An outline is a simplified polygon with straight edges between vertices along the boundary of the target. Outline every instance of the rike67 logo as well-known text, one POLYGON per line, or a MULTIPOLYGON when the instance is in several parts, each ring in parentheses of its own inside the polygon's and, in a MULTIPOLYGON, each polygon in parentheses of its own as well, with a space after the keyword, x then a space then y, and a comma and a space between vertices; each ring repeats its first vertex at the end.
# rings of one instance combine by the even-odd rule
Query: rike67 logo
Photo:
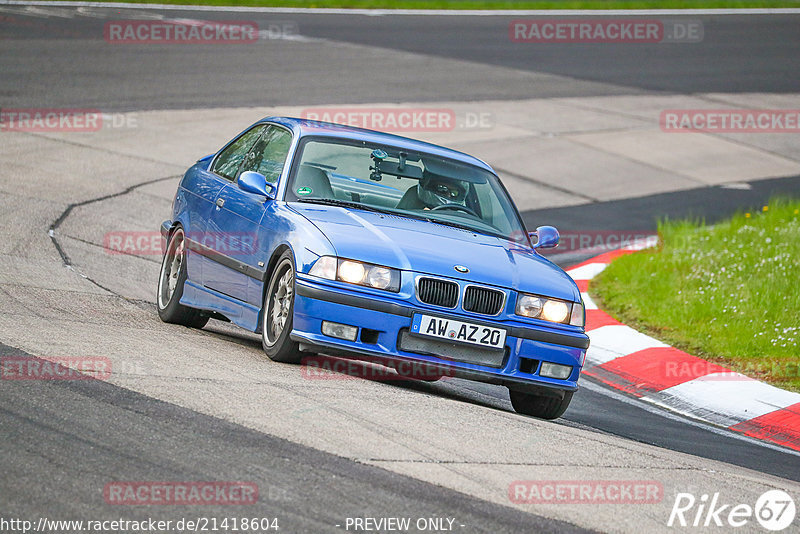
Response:
POLYGON ((725 503, 721 500, 718 492, 712 495, 704 494, 698 499, 691 493, 677 493, 667 524, 670 527, 731 527, 736 528, 751 524, 753 518, 765 529, 769 531, 782 531, 793 524, 796 513, 796 506, 792 497, 787 493, 781 490, 768 490, 757 499, 754 508, 748 504, 735 504, 725 503))

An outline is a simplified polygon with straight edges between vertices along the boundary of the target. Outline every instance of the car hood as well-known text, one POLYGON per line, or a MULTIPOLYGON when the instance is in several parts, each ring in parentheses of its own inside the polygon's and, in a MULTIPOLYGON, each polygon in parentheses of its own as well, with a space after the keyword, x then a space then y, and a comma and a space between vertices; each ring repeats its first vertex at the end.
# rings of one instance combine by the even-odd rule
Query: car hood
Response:
POLYGON ((339 257, 359 260, 405 270, 486 284, 568 300, 579 300, 580 296, 575 283, 564 271, 530 249, 503 239, 448 226, 405 217, 333 206, 298 203, 292 203, 292 207, 319 228, 331 243, 339 257), (457 264, 469 268, 469 273, 460 273, 454 269, 457 264))

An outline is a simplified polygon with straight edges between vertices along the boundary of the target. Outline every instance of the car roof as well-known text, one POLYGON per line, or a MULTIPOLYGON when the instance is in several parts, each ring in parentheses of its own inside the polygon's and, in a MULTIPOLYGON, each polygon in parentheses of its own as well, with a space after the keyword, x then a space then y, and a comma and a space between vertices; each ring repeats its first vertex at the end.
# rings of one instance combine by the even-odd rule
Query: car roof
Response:
POLYGON ((258 122, 270 122, 282 125, 290 129, 299 137, 313 136, 330 137, 359 140, 381 144, 385 144, 415 151, 436 155, 480 167, 496 174, 490 166, 481 160, 468 154, 441 146, 393 134, 327 122, 299 118, 278 116, 270 116, 258 122))

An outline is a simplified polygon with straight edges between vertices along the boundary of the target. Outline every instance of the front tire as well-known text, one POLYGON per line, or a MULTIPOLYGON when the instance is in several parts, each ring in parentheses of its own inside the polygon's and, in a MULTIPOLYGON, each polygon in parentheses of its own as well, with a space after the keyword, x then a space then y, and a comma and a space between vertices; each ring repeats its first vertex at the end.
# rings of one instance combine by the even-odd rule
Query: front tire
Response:
POLYGON ((186 239, 182 228, 178 227, 171 235, 168 242, 167 248, 163 257, 157 292, 157 302, 158 314, 162 321, 194 328, 202 328, 208 322, 209 316, 203 315, 200 311, 183 305, 179 302, 182 296, 185 282, 187 278, 186 249, 186 239))
POLYGON ((295 292, 295 282, 294 261, 290 252, 286 250, 280 258, 270 278, 265 294, 262 315, 262 345, 268 357, 274 361, 286 363, 300 363, 302 354, 299 350, 298 344, 290 339, 293 322, 293 312, 295 292))
POLYGON ((569 405, 573 396, 574 392, 568 391, 564 392, 563 397, 554 396, 538 395, 513 390, 509 390, 512 405, 517 413, 531 416, 542 419, 551 420, 557 419, 565 412, 569 405))

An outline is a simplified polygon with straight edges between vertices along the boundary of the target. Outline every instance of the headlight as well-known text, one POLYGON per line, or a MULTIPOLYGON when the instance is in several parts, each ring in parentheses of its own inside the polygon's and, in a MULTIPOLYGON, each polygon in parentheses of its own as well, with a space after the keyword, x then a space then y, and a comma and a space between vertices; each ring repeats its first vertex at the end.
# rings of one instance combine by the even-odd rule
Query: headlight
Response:
POLYGON ((400 270, 348 259, 337 258, 330 256, 320 257, 309 272, 310 275, 383 290, 398 292, 400 285, 400 270))
POLYGON ((340 261, 338 269, 338 279, 345 282, 353 284, 363 284, 366 273, 366 269, 363 264, 350 260, 343 260, 345 261, 340 261))
POLYGON ((570 309, 565 302, 557 300, 547 300, 544 304, 541 315, 543 319, 553 322, 560 323, 564 322, 569 316, 570 309))
POLYGON ((584 316, 583 307, 581 303, 576 303, 534 295, 524 294, 519 294, 516 307, 516 314, 527 317, 535 318, 557 323, 567 323, 576 326, 583 326, 584 316))
POLYGON ((392 271, 388 268, 377 266, 370 269, 367 275, 367 282, 369 286, 381 289, 387 289, 392 284, 392 271))
POLYGON ((519 315, 533 318, 538 317, 541 313, 545 299, 532 295, 520 294, 517 301, 516 312, 519 315))

